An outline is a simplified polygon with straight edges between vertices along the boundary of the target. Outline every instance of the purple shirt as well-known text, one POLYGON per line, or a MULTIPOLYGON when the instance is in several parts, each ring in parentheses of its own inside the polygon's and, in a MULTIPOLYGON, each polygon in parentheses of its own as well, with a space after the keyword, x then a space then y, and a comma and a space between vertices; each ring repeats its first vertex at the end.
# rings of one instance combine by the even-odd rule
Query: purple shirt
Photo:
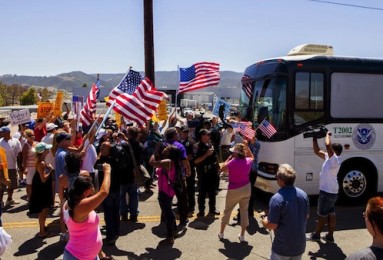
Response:
POLYGON ((229 182, 228 189, 236 189, 242 187, 246 185, 250 182, 249 179, 249 175, 252 164, 253 159, 251 158, 246 157, 245 159, 241 159, 235 158, 231 160, 227 163, 228 170, 229 182))
POLYGON ((168 143, 177 147, 181 152, 181 157, 183 157, 179 159, 183 160, 187 159, 187 155, 186 148, 185 149, 184 145, 177 141, 169 141, 168 143))

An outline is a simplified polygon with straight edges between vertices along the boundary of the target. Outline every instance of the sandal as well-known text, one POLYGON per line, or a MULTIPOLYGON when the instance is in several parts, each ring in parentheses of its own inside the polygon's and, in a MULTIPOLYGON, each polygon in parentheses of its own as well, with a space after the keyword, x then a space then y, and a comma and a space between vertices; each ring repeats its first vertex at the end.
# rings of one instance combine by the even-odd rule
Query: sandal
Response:
POLYGON ((102 260, 111 260, 115 259, 111 256, 106 256, 108 255, 105 256, 99 259, 102 260))

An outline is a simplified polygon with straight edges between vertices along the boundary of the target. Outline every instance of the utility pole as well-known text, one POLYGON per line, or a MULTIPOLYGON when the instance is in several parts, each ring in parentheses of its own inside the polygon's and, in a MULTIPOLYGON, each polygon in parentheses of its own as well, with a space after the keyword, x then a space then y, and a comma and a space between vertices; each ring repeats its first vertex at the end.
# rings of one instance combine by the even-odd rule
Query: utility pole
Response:
POLYGON ((155 86, 155 79, 154 56, 154 48, 153 25, 153 0, 143 0, 144 8, 144 37, 145 59, 145 76, 149 78, 155 86))

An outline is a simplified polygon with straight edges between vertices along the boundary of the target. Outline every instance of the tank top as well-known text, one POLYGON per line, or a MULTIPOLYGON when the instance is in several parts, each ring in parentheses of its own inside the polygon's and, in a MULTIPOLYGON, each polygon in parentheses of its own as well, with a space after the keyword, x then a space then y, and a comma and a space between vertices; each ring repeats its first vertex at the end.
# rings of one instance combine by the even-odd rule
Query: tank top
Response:
POLYGON ((85 221, 81 223, 76 222, 71 218, 69 214, 69 210, 64 207, 63 216, 69 231, 69 240, 65 248, 68 251, 74 256, 79 259, 86 260, 94 260, 100 251, 102 247, 102 237, 99 226, 99 218, 95 211, 91 211, 85 221))

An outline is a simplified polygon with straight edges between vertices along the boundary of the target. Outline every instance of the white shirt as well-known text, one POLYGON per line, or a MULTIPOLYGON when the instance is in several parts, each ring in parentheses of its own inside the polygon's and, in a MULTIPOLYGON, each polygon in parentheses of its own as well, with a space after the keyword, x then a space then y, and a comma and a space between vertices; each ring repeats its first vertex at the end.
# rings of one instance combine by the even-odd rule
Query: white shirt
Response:
POLYGON ((230 133, 228 129, 225 129, 222 134, 222 136, 220 140, 220 145, 230 145, 231 143, 232 136, 234 135, 234 131, 232 128, 230 133))
MULTIPOLYGON (((82 160, 81 170, 85 170, 89 172, 90 173, 95 172, 94 165, 97 159, 97 153, 95 148, 93 144, 90 144, 87 149, 84 157, 82 160)), ((84 144, 84 147, 88 147, 87 146, 89 142, 89 139, 87 139, 84 144)))
POLYGON ((41 141, 42 142, 46 143, 47 144, 53 144, 53 140, 54 134, 52 133, 47 133, 47 135, 42 138, 41 141))
POLYGON ((322 170, 320 174, 320 181, 319 186, 320 190, 333 194, 338 194, 339 187, 337 177, 342 161, 340 156, 337 156, 334 152, 334 155, 330 158, 329 158, 327 153, 325 153, 325 161, 322 166, 322 170))
POLYGON ((7 161, 8 169, 17 169, 17 156, 22 150, 20 142, 18 139, 12 137, 7 141, 3 138, 0 139, 0 146, 4 148, 6 152, 6 157, 7 161))

